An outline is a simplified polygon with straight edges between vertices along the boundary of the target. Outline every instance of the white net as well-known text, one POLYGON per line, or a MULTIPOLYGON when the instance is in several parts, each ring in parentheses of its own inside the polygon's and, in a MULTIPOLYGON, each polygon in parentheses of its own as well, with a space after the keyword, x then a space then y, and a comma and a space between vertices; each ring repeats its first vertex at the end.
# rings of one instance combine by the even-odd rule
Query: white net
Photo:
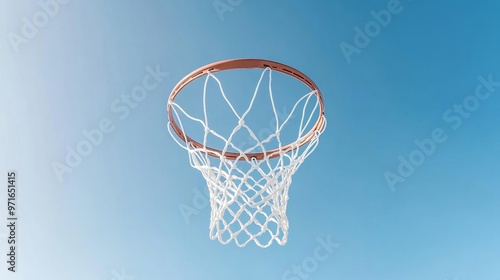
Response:
POLYGON ((187 137, 181 141, 173 134, 170 124, 168 128, 171 135, 181 147, 188 151, 191 166, 200 171, 207 182, 210 195, 211 214, 210 225, 210 236, 212 240, 217 239, 223 244, 227 244, 233 240, 240 248, 253 241, 259 246, 264 248, 269 246, 275 241, 281 245, 286 245, 289 225, 286 214, 289 187, 292 181, 292 176, 307 157, 311 154, 318 144, 319 138, 324 129, 315 132, 307 143, 301 143, 301 139, 305 136, 313 118, 319 109, 319 100, 316 91, 309 92, 297 100, 288 116, 282 122, 278 116, 273 96, 271 84, 271 68, 265 68, 261 75, 254 93, 247 110, 241 115, 236 111, 224 92, 220 80, 211 73, 207 75, 203 91, 203 102, 204 118, 200 119, 192 116, 174 101, 170 101, 169 106, 178 122, 180 128, 184 133, 184 129, 180 116, 182 115, 193 121, 201 124, 204 128, 203 147, 198 149, 190 143, 187 137), (213 78, 218 84, 222 96, 227 103, 238 120, 238 124, 229 135, 223 136, 210 128, 207 117, 206 98, 208 78, 213 78), (266 71, 269 71, 269 94, 276 125, 273 132, 266 139, 259 139, 254 131, 245 122, 245 118, 252 109, 260 85, 266 71), (295 112, 301 113, 301 117, 296 140, 291 143, 282 143, 280 133, 295 112), (246 130, 256 143, 250 147, 243 149, 233 143, 234 136, 241 130, 246 130), (211 151, 211 157, 207 152, 207 139, 213 135, 225 143, 220 152, 211 151), (272 141, 278 144, 278 149, 271 152, 264 146, 272 141), (224 156, 228 150, 236 151, 238 155, 236 159, 229 159, 224 156), (262 151, 264 155, 263 159, 250 158, 248 154, 262 151), (312 105, 313 110, 305 110, 312 105), (282 149, 288 144, 290 144, 286 150, 282 149))

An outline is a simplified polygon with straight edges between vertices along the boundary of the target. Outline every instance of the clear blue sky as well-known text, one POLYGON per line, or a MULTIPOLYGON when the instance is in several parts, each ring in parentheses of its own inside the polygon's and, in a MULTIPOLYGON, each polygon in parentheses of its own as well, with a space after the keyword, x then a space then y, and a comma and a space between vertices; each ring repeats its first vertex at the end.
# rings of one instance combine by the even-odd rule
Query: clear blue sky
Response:
POLYGON ((19 171, 19 221, 18 274, 8 273, 5 258, 6 191, 0 191, 0 279, 133 279, 139 280, 154 279, 362 279, 385 280, 500 279, 500 158, 500 85, 500 17, 500 2, 492 0, 447 2, 415 0, 335 1, 281 1, 219 0, 230 8, 219 15, 212 0, 84 1, 61 1, 44 9, 36 1, 3 1, 0 5, 0 158, 2 177, 11 169, 19 171), (168 135, 166 105, 168 95, 178 80, 195 68, 215 61, 241 57, 264 58, 288 64, 311 76, 323 92, 329 124, 316 151, 294 176, 287 213, 290 224, 289 244, 262 249, 253 245, 241 248, 208 239, 209 207, 204 207, 186 223, 179 210, 180 204, 191 205, 194 195, 206 189, 202 175, 189 166, 187 156, 168 135), (66 157, 97 127, 107 131, 81 160, 75 159, 59 177, 53 168, 57 163, 67 164, 66 157), (138 103, 122 99, 158 67, 162 73, 149 81, 155 84, 138 103), (320 261, 315 251, 328 236, 341 246, 329 253, 322 248, 320 261), (426 143, 423 151, 415 142, 426 143))

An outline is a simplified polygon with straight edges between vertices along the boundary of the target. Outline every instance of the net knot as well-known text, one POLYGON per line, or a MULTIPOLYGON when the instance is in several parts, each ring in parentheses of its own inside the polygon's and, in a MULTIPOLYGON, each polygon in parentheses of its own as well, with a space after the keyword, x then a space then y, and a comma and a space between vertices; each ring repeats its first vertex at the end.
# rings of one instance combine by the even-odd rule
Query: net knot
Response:
POLYGON ((239 119, 238 124, 239 127, 243 127, 245 124, 244 119, 239 119))

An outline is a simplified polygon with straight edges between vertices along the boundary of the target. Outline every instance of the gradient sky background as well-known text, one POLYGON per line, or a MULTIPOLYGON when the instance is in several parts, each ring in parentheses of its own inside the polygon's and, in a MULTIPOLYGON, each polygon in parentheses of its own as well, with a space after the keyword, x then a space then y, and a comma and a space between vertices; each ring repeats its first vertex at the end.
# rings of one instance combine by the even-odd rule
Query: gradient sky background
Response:
POLYGON ((85 1, 70 0, 16 52, 9 39, 11 31, 20 35, 24 17, 31 19, 42 8, 34 1, 1 1, 0 6, 0 167, 4 179, 8 170, 15 169, 19 175, 18 274, 6 273, 6 190, 0 191, 0 279, 125 279, 124 274, 140 279, 282 279, 283 273, 312 255, 319 243, 315 239, 329 236, 342 245, 310 274, 308 279, 370 279, 385 280, 500 279, 500 132, 500 86, 455 130, 442 114, 474 93, 480 75, 500 82, 499 1, 401 1, 402 10, 348 63, 339 46, 343 42, 354 45, 355 27, 363 27, 374 18, 369 11, 387 9, 388 0, 342 1, 244 1, 219 17, 211 0, 85 1), (219 60, 240 57, 266 58, 290 65, 309 75, 323 91, 329 124, 317 150, 294 176, 287 212, 291 226, 287 246, 274 245, 269 248, 224 246, 208 238, 209 208, 203 208, 186 223, 178 208, 182 204, 191 205, 195 190, 205 190, 203 176, 189 166, 187 156, 167 134, 166 100, 176 82, 195 68, 219 60), (417 147, 413 141, 430 137, 434 128, 441 128, 448 138, 393 192, 383 176, 386 171, 397 172, 399 154, 406 158, 417 147), (74 148, 84 137, 81 131, 97 128, 102 119, 109 118, 116 128, 60 182, 52 169, 53 162, 64 162, 68 146, 74 148), (141 83, 148 67, 157 67, 171 74, 122 120, 112 109, 112 103, 141 83))

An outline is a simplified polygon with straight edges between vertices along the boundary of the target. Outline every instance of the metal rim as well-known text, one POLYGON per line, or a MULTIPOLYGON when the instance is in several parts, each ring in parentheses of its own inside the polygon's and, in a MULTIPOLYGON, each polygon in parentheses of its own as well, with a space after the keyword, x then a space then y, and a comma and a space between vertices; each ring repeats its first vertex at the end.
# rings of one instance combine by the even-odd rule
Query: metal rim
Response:
MULTIPOLYGON (((300 147, 312 140, 316 133, 320 133, 325 129, 326 121, 324 114, 324 104, 322 95, 319 89, 313 81, 307 76, 301 72, 291 67, 284 64, 268 60, 260 59, 232 59, 212 63, 201 67, 192 72, 179 81, 170 94, 167 109, 169 122, 173 130, 182 141, 186 141, 194 147, 201 149, 205 149, 207 154, 214 157, 218 157, 221 155, 228 159, 235 160, 247 160, 240 153, 232 152, 225 152, 211 147, 205 146, 186 135, 183 132, 175 121, 171 108, 171 104, 182 90, 186 86, 194 80, 208 74, 226 70, 239 69, 269 68, 276 71, 283 73, 299 80, 313 91, 318 98, 320 105, 320 114, 318 120, 308 133, 299 139, 299 147, 300 147)), ((272 158, 278 157, 280 150, 286 152, 290 151, 295 149, 293 142, 282 147, 281 149, 277 148, 265 152, 253 153, 249 153, 245 154, 248 159, 252 159, 261 160, 267 157, 272 158)))

